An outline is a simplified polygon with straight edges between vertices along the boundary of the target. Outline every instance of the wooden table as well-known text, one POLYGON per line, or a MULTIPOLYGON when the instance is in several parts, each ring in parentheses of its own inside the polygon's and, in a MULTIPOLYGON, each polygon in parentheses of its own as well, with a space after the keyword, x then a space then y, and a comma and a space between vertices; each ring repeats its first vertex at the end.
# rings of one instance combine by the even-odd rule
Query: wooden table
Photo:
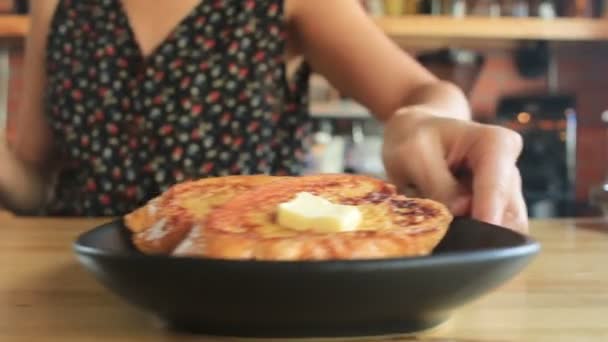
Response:
MULTIPOLYGON (((80 219, 19 219, 0 213, 0 341, 202 341, 206 342, 235 341, 239 339, 178 335, 165 331, 144 314, 129 306, 99 285, 76 261, 71 249, 71 243, 78 234, 104 221, 80 219)), ((543 244, 543 251, 524 272, 501 288, 458 310, 450 320, 433 330, 414 337, 383 337, 360 340, 387 341, 454 341, 458 342, 489 341, 608 341, 608 224, 599 220, 550 220, 533 222, 532 233, 543 244)))

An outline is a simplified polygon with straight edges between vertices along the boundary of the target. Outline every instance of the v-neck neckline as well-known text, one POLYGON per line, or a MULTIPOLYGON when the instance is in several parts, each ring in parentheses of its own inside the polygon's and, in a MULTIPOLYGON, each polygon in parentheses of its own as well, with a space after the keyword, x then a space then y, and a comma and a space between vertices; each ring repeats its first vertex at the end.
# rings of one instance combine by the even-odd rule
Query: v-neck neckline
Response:
POLYGON ((132 41, 137 53, 138 57, 142 62, 146 63, 152 59, 163 47, 175 39, 175 33, 195 17, 203 3, 205 0, 200 0, 187 14, 183 16, 171 30, 166 34, 164 38, 160 40, 158 44, 152 48, 148 54, 145 54, 141 46, 138 38, 122 0, 115 0, 119 15, 123 17, 128 35, 129 39, 132 41))

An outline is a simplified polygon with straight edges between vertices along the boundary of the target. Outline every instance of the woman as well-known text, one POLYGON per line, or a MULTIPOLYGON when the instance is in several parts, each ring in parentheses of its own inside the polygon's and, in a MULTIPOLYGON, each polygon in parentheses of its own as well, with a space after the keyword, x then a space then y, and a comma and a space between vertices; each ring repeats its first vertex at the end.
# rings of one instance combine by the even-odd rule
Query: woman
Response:
POLYGON ((470 213, 475 218, 525 231, 527 219, 516 162, 523 142, 513 131, 471 122, 466 99, 457 87, 437 79, 398 48, 371 21, 356 0, 321 1, 275 0, 252 1, 208 0, 157 1, 139 0, 105 0, 95 1, 51 0, 31 3, 32 30, 26 45, 26 74, 23 107, 16 124, 16 138, 0 150, 0 191, 3 205, 19 213, 42 209, 45 215, 121 215, 182 179, 234 173, 258 173, 297 174, 309 125, 306 110, 306 82, 309 64, 341 91, 369 108, 386 127, 383 155, 388 174, 396 184, 417 186, 422 195, 446 203, 456 215, 470 213), (287 75, 286 63, 302 56, 306 62, 294 75, 287 75))

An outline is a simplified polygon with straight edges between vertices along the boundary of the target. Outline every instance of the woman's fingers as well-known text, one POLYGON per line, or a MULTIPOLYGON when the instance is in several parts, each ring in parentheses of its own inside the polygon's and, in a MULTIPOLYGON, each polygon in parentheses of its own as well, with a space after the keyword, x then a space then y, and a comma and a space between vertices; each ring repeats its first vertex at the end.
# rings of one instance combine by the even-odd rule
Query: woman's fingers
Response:
POLYGON ((413 185, 421 196, 439 201, 445 204, 457 215, 461 215, 465 213, 468 203, 464 196, 465 190, 451 172, 444 157, 445 152, 439 138, 432 132, 427 132, 423 126, 417 132, 412 134, 406 141, 401 143, 396 149, 386 148, 390 153, 385 153, 385 164, 391 180, 400 186, 413 185))
POLYGON ((516 163, 522 147, 521 137, 516 132, 496 127, 488 127, 480 133, 475 144, 473 144, 468 157, 473 175, 473 193, 472 214, 473 218, 495 224, 501 224, 508 205, 513 201, 511 197, 516 196, 520 190, 513 188, 513 178, 517 174, 516 163))
POLYGON ((404 151, 401 156, 406 178, 411 180, 419 190, 423 196, 448 204, 449 200, 455 197, 458 193, 459 188, 458 183, 450 171, 446 162, 443 156, 443 152, 438 142, 434 141, 421 139, 416 148, 404 151), (420 156, 414 161, 411 157, 415 155, 420 156), (421 152, 416 154, 416 150, 421 152))
POLYGON ((513 190, 502 219, 502 225, 525 234, 528 234, 528 214, 524 198, 521 191, 521 177, 519 171, 516 169, 512 178, 513 190))
POLYGON ((495 224, 501 224, 502 218, 511 194, 511 186, 512 168, 509 162, 501 157, 485 157, 481 163, 474 169, 472 214, 473 218, 495 224))

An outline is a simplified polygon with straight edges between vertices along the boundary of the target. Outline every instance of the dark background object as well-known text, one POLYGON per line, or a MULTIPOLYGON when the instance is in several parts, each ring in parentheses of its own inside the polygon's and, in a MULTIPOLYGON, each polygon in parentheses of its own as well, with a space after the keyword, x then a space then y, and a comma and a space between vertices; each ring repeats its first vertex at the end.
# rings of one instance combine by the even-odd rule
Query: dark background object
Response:
MULTIPOLYGON (((15 13, 20 14, 28 14, 29 12, 29 1, 27 0, 14 0, 14 9, 15 13)), ((35 1, 40 1, 38 0, 32 0, 35 1)))
POLYGON ((129 234, 120 221, 112 222, 81 235, 75 243, 75 249, 80 263, 108 288, 132 304, 160 318, 173 328, 214 335, 265 337, 316 337, 376 335, 417 331, 435 326, 446 319, 453 310, 495 288, 518 273, 539 250, 539 244, 529 238, 507 229, 465 219, 456 219, 433 256, 409 258, 369 260, 286 262, 242 261, 145 256, 135 251, 130 242, 129 234))
POLYGON ((508 96, 500 100, 498 107, 496 120, 498 124, 518 130, 524 141, 524 147, 518 163, 522 175, 523 191, 526 202, 529 208, 531 217, 545 217, 553 215, 560 217, 576 215, 575 190, 574 178, 575 174, 575 152, 571 146, 575 146, 576 121, 573 110, 576 106, 574 96, 566 95, 541 95, 508 96), (545 215, 540 211, 550 212, 545 215), (539 206, 537 211, 534 206, 539 206), (545 207, 541 211, 540 206, 545 207))
POLYGON ((546 74, 549 66, 550 53, 547 41, 533 41, 531 42, 527 42, 521 43, 521 45, 515 52, 514 61, 520 75, 527 78, 537 78, 546 74))

